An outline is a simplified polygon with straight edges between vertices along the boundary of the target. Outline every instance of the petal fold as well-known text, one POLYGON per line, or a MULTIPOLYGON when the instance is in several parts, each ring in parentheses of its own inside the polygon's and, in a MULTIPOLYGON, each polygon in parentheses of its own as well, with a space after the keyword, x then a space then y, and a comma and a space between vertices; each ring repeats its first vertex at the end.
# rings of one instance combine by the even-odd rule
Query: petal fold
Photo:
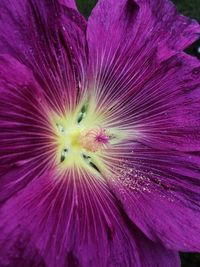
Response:
POLYGON ((163 53, 163 57, 165 58, 174 53, 182 50, 188 46, 197 39, 200 37, 200 25, 195 21, 179 14, 174 4, 173 4, 168 0, 125 0, 117 2, 113 0, 100 0, 94 9, 88 23, 88 39, 92 49, 102 50, 106 47, 110 47, 112 49, 122 46, 121 49, 126 48, 128 44, 131 45, 136 44, 132 48, 135 52, 142 48, 144 44, 148 45, 152 45, 160 50, 159 53, 163 53), (100 42, 96 40, 102 40, 100 42))
POLYGON ((99 109, 109 105, 110 99, 114 101, 113 105, 117 104, 120 96, 125 94, 137 84, 140 86, 150 79, 152 74, 161 63, 176 54, 180 52, 186 47, 200 37, 200 27, 198 23, 190 19, 180 15, 173 4, 167 0, 158 0, 154 1, 146 0, 137 1, 129 0, 118 1, 106 0, 99 0, 88 21, 87 34, 89 53, 89 68, 88 75, 90 80, 87 87, 94 89, 94 94, 98 102, 99 109))
POLYGON ((76 2, 73 0, 59 0, 59 1, 62 5, 66 5, 65 6, 70 8, 77 9, 76 6, 76 2))

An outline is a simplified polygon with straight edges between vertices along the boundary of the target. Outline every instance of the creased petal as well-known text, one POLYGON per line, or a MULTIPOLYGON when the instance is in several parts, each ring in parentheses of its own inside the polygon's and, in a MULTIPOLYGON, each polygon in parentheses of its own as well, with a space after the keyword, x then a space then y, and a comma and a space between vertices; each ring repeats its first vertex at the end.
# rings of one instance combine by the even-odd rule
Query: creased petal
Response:
POLYGON ((53 135, 50 125, 50 121, 48 113, 48 107, 42 90, 27 67, 24 66, 14 59, 7 56, 0 56, 0 91, 1 95, 0 100, 0 128, 1 126, 0 137, 1 142, 0 157, 1 165, 0 172, 1 176, 0 183, 0 202, 10 197, 13 193, 18 191, 39 174, 44 167, 46 168, 52 161, 54 153, 54 145, 50 140, 52 139, 53 135))
POLYGON ((18 254, 18 247, 15 246, 19 239, 27 235, 27 249, 32 250, 31 255, 35 254, 38 258, 43 260, 48 267, 70 267, 74 266, 87 267, 115 267, 113 266, 136 267, 180 267, 180 262, 177 253, 171 252, 160 245, 158 246, 148 239, 133 225, 122 211, 118 207, 115 203, 115 199, 108 190, 104 182, 84 173, 77 173, 72 170, 65 173, 61 176, 54 170, 49 170, 36 181, 31 183, 17 195, 8 201, 2 208, 0 214, 0 226, 1 234, 0 247, 1 265, 5 260, 13 266, 13 251, 18 254), (5 242, 9 239, 9 243, 5 242))
POLYGON ((200 182, 199 167, 200 161, 199 154, 187 153, 172 151, 165 151, 137 143, 131 142, 127 142, 115 148, 109 155, 112 166, 111 170, 113 174, 110 184, 116 196, 121 202, 128 215, 137 226, 151 239, 171 249, 179 251, 200 251, 200 208, 199 204, 200 198, 200 182))
POLYGON ((176 51, 182 50, 196 40, 200 35, 200 29, 199 24, 195 21, 179 14, 175 6, 169 0, 133 0, 129 1, 125 0, 116 2, 112 0, 100 0, 94 9, 89 19, 88 28, 88 39, 93 50, 95 50, 105 49, 105 47, 115 48, 120 46, 120 40, 122 52, 124 46, 126 47, 128 42, 137 45, 131 48, 138 52, 138 48, 141 49, 146 41, 147 45, 154 44, 153 46, 163 50, 162 52, 165 58, 176 51))
POLYGON ((69 46, 69 52, 71 59, 70 63, 71 63, 73 71, 75 74, 77 85, 77 90, 78 100, 85 89, 84 86, 88 58, 87 49, 86 34, 86 30, 87 24, 86 20, 77 10, 69 8, 65 5, 62 10, 61 17, 61 21, 63 36, 63 46, 65 49, 69 46))
POLYGON ((160 63, 175 54, 181 51, 200 36, 200 28, 198 23, 179 14, 172 3, 166 0, 122 1, 100 0, 94 9, 88 22, 87 35, 89 51, 89 74, 90 80, 88 88, 94 88, 94 93, 99 107, 111 105, 109 99, 113 99, 113 106, 119 102, 120 95, 125 94, 136 85, 142 86, 147 81, 151 78, 152 74, 160 63))
POLYGON ((77 9, 76 6, 76 2, 73 0, 59 0, 59 1, 62 5, 66 5, 65 6, 70 8, 77 9))
POLYGON ((38 1, 26 0, 12 1, 2 0, 0 3, 0 53, 5 53, 10 55, 15 58, 28 67, 33 71, 34 75, 44 91, 51 107, 58 112, 63 112, 67 109, 73 108, 77 100, 78 95, 81 90, 78 86, 80 78, 79 59, 84 57, 85 51, 81 50, 81 46, 78 46, 79 42, 84 47, 84 34, 80 26, 74 22, 79 16, 75 10, 69 9, 77 15, 73 22, 65 11, 69 7, 60 5, 58 1, 54 0, 50 1, 38 1), (62 16, 66 18, 68 23, 65 28, 63 25, 62 16), (69 37, 69 30, 74 33, 69 37), (77 51, 79 48, 79 58, 77 58, 77 51), (76 51, 73 50, 76 45, 76 51))

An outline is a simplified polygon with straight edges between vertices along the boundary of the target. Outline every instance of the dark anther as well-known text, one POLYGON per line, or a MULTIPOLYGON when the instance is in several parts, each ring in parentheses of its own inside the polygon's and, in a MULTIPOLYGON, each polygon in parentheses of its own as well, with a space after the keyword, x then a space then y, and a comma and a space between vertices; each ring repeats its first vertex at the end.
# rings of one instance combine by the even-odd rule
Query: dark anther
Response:
POLYGON ((86 113, 88 108, 88 103, 86 103, 86 105, 85 103, 81 109, 81 112, 84 113, 86 113))
POLYGON ((91 157, 87 155, 83 154, 83 158, 86 159, 90 159, 91 157))
POLYGON ((61 163, 65 160, 65 156, 61 155, 61 160, 60 161, 61 163))
POLYGON ((88 108, 88 104, 86 102, 85 106, 84 104, 80 111, 78 115, 78 117, 77 122, 80 123, 83 119, 85 117, 85 113, 86 113, 88 108))
POLYGON ((78 124, 83 120, 84 114, 85 113, 79 113, 78 118, 77 120, 78 124))
POLYGON ((94 163, 90 161, 89 164, 92 168, 94 168, 97 172, 101 173, 99 169, 94 163))
POLYGON ((60 163, 61 161, 61 163, 65 160, 67 155, 68 149, 65 148, 62 152, 61 155, 60 163))
POLYGON ((98 167, 91 161, 91 157, 87 155, 83 154, 82 155, 84 159, 85 160, 86 160, 89 165, 98 172, 101 173, 98 167))

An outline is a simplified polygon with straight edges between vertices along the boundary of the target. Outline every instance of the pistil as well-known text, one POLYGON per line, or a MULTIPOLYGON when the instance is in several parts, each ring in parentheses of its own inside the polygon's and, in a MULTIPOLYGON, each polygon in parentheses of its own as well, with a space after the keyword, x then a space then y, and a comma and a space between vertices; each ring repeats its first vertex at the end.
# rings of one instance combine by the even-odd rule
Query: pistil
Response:
POLYGON ((109 137, 107 134, 105 129, 99 128, 93 128, 95 129, 86 130, 80 133, 78 140, 79 145, 88 151, 92 152, 96 152, 101 150, 107 147, 109 143, 109 137))

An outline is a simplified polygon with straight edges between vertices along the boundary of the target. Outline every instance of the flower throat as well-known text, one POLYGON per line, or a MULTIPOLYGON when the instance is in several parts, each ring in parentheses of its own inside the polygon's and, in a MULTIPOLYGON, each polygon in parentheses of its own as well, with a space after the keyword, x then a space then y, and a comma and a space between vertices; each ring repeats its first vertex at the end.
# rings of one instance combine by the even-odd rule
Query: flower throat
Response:
POLYGON ((86 103, 79 107, 72 113, 67 114, 63 116, 59 116, 55 115, 53 119, 54 126, 56 134, 56 145, 57 149, 56 156, 59 167, 64 170, 72 167, 83 168, 99 174, 105 171, 105 167, 102 158, 102 153, 111 146, 114 138, 114 135, 110 129, 105 129, 105 127, 101 127, 103 119, 100 115, 95 112, 95 107, 91 102, 90 107, 87 101, 86 103))

